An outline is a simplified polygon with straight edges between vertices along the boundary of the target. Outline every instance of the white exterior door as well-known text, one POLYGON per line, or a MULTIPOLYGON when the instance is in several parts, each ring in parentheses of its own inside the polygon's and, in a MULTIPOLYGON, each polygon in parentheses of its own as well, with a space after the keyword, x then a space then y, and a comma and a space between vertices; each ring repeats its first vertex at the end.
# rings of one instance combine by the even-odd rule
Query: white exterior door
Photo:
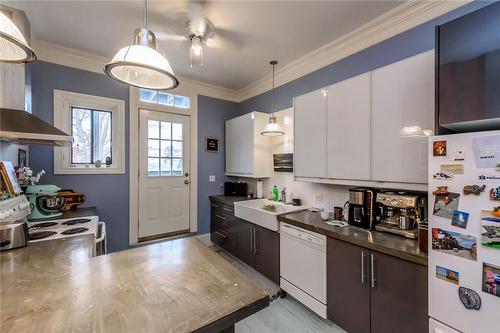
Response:
POLYGON ((190 121, 189 116, 140 109, 139 178, 139 238, 184 231, 188 231, 190 226, 189 212, 190 208, 190 121))

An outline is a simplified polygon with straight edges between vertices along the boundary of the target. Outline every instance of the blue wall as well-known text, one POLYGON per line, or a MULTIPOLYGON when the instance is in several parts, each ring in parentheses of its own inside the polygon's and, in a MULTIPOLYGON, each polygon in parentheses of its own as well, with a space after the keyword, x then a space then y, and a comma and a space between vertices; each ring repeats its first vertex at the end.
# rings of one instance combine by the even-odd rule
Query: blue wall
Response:
MULTIPOLYGON (((63 188, 68 188, 83 192, 86 196, 86 201, 83 206, 97 206, 99 217, 107 223, 108 241, 108 251, 116 251, 128 248, 129 226, 129 206, 128 149, 126 149, 126 173, 121 175, 53 175, 53 148, 46 146, 32 146, 30 148, 30 166, 35 170, 45 169, 46 173, 42 178, 41 184, 55 184, 63 188)), ((31 73, 33 115, 53 124, 53 90, 57 89, 124 100, 126 107, 125 125, 126 129, 126 147, 128 147, 129 137, 129 119, 128 115, 129 97, 129 87, 111 79, 104 75, 40 61, 38 61, 28 66, 31 73)))
MULTIPOLYGON (((279 110, 291 107, 293 103, 293 97, 328 86, 335 83, 398 61, 434 48, 435 44, 435 26, 442 24, 492 3, 492 1, 475 1, 433 20, 402 33, 357 53, 276 88, 275 95, 275 109, 279 110)), ((240 115, 252 111, 271 112, 271 92, 268 91, 240 103, 240 115)))
POLYGON ((224 128, 226 120, 238 116, 238 104, 236 103, 204 96, 199 96, 198 99, 198 193, 198 233, 202 234, 210 232, 210 210, 209 195, 222 194, 223 190, 219 186, 221 182, 233 179, 225 176, 225 148, 224 144, 225 132, 224 128), (210 153, 205 151, 205 137, 215 137, 220 139, 219 153, 210 153), (208 175, 216 175, 216 182, 208 182, 208 175))

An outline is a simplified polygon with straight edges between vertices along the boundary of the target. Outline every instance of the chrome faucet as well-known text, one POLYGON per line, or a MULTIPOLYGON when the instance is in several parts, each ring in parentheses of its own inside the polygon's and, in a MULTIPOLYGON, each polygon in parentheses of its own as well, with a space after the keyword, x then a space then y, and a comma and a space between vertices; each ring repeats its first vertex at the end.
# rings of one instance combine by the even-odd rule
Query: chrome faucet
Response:
POLYGON ((280 201, 284 203, 286 203, 286 187, 284 187, 281 192, 281 196, 280 201))

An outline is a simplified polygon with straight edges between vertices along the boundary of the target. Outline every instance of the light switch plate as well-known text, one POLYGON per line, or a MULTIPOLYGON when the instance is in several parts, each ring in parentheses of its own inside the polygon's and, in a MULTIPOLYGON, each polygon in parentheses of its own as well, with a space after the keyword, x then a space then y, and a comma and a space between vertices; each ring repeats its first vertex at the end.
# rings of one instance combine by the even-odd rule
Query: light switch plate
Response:
POLYGON ((216 179, 215 175, 209 175, 208 180, 210 182, 215 182, 216 180, 216 179))

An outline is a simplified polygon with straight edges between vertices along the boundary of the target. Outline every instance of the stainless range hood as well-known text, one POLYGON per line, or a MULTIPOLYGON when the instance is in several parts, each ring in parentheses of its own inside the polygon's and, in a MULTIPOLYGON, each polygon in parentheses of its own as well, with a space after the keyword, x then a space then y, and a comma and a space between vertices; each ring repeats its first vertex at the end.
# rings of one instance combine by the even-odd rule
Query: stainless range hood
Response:
POLYGON ((65 146, 71 141, 71 137, 67 134, 53 126, 25 111, 5 108, 0 108, 0 137, 1 141, 19 144, 33 144, 59 146, 65 146))

